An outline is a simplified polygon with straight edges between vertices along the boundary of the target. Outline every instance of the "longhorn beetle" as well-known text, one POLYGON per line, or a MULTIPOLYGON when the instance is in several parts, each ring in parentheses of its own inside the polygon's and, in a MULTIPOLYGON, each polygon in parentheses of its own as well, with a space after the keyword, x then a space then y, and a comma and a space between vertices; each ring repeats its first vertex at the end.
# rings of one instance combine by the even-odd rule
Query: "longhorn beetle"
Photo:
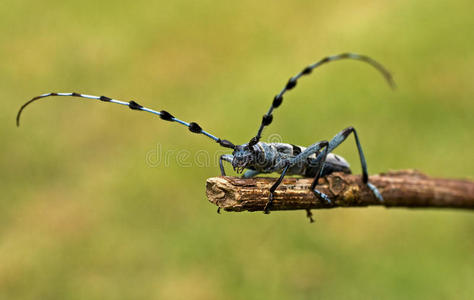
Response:
MULTIPOLYGON (((314 69, 329 62, 345 59, 358 60, 369 64, 378 70, 383 75, 390 86, 394 89, 395 85, 391 75, 381 64, 369 57, 352 53, 344 53, 339 55, 328 56, 304 68, 301 72, 290 78, 282 90, 275 96, 269 109, 263 117, 256 135, 247 143, 240 145, 235 145, 227 140, 219 138, 205 131, 195 122, 185 122, 175 117, 167 111, 157 111, 144 107, 133 100, 128 102, 117 100, 104 96, 97 96, 75 93, 48 93, 32 98, 21 107, 17 115, 16 122, 19 127, 21 114, 25 107, 37 100, 52 96, 71 96, 96 100, 128 106, 131 110, 140 110, 158 115, 162 120, 178 123, 187 127, 191 132, 204 135, 213 140, 223 147, 232 149, 233 153, 220 156, 219 163, 222 177, 226 175, 222 161, 230 162, 237 173, 242 173, 244 169, 248 169, 241 177, 250 178, 260 174, 278 172, 280 176, 271 187, 269 191, 269 198, 264 208, 264 213, 269 214, 274 198, 274 193, 286 175, 299 175, 305 177, 313 177, 314 179, 310 188, 314 195, 329 206, 333 204, 330 198, 316 188, 319 178, 337 171, 351 173, 349 165, 345 159, 331 152, 343 142, 353 132, 362 168, 362 180, 381 203, 383 199, 377 188, 369 182, 366 162, 356 130, 352 127, 346 128, 337 134, 329 141, 325 140, 317 142, 307 147, 303 147, 285 143, 266 143, 260 141, 263 129, 273 121, 273 110, 279 107, 282 103, 284 94, 295 87, 298 81, 302 76, 311 74, 314 69)), ((309 209, 307 209, 307 217, 313 222, 312 215, 309 209)))

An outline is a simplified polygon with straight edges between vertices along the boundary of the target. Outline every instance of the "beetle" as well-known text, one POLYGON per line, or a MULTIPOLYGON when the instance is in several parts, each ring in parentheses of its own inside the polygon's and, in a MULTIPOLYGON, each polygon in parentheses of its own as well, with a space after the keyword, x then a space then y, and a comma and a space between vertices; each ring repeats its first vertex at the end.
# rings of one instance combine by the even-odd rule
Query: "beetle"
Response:
MULTIPOLYGON (((246 143, 239 145, 235 145, 230 141, 219 138, 204 130, 195 122, 187 122, 177 118, 165 110, 158 111, 144 107, 133 100, 129 101, 123 101, 103 96, 97 96, 73 92, 69 93, 59 93, 53 92, 40 95, 33 98, 21 106, 16 118, 17 126, 20 126, 20 118, 23 111, 28 105, 40 99, 53 96, 69 96, 95 100, 127 106, 131 109, 148 112, 159 116, 162 120, 178 123, 187 127, 191 132, 204 135, 213 140, 223 147, 233 150, 232 154, 225 154, 220 156, 219 163, 221 175, 226 176, 223 162, 229 162, 237 173, 241 173, 246 170, 242 178, 250 178, 260 174, 279 173, 280 177, 274 183, 269 190, 269 198, 263 211, 267 214, 270 212, 274 198, 274 193, 286 175, 297 175, 314 178, 310 188, 316 197, 329 206, 333 204, 330 198, 316 188, 319 178, 335 172, 351 173, 350 167, 345 159, 332 153, 352 132, 354 136, 362 168, 362 180, 373 193, 378 200, 383 202, 383 197, 375 186, 370 183, 367 168, 366 162, 357 132, 353 127, 347 127, 335 135, 332 139, 319 141, 307 147, 284 143, 267 143, 260 141, 263 129, 273 122, 273 111, 282 104, 284 94, 295 87, 301 77, 311 74, 314 69, 330 62, 346 59, 358 60, 369 64, 379 71, 384 77, 390 86, 394 88, 395 84, 391 75, 382 65, 370 57, 353 53, 344 53, 338 55, 328 56, 304 68, 301 72, 290 78, 282 90, 275 96, 269 109, 263 116, 257 134, 246 143)), ((306 215, 313 221, 309 208, 306 215)))

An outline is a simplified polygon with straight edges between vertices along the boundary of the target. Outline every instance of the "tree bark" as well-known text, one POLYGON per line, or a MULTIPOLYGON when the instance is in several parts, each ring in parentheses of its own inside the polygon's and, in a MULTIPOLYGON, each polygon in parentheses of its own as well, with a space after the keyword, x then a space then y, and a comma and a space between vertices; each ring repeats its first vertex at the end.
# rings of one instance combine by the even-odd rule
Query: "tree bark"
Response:
MULTIPOLYGON (((317 189, 330 197, 334 205, 327 205, 314 195, 309 189, 313 179, 309 178, 286 178, 275 192, 272 210, 285 210, 312 209, 377 205, 388 207, 429 207, 474 209, 474 182, 470 180, 432 178, 414 170, 400 170, 370 176, 370 182, 378 188, 384 199, 383 203, 379 202, 361 180, 361 176, 341 173, 335 173, 320 179, 317 189)), ((276 179, 259 177, 250 179, 224 176, 207 179, 207 196, 210 202, 227 211, 262 211, 269 197, 269 189, 276 179)))

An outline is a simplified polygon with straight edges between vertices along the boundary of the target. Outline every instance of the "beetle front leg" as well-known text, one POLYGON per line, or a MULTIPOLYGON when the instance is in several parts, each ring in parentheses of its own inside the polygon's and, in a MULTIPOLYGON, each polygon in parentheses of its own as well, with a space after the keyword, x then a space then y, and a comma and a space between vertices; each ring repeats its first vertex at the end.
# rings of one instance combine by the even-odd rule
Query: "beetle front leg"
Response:
POLYGON ((227 154, 222 154, 219 159, 219 163, 221 174, 221 176, 226 176, 225 170, 223 165, 223 161, 226 161, 231 163, 233 159, 233 155, 227 154))
MULTIPOLYGON (((220 170, 221 172, 221 176, 226 176, 225 170, 223 165, 223 161, 232 162, 233 156, 233 155, 228 154, 224 154, 220 156, 219 161, 220 170)), ((219 207, 218 206, 217 213, 220 214, 221 208, 219 207)))

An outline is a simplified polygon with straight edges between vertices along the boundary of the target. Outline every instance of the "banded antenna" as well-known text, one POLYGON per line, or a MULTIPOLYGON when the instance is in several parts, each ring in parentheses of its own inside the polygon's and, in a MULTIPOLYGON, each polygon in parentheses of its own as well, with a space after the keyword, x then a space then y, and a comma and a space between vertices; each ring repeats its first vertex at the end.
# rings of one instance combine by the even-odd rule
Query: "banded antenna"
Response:
POLYGON ((388 70, 379 63, 371 58, 370 57, 353 53, 345 53, 337 55, 328 56, 320 60, 315 63, 310 65, 305 68, 298 74, 290 78, 284 88, 275 96, 271 106, 267 113, 263 116, 261 124, 259 128, 256 136, 249 141, 249 145, 252 146, 258 143, 261 137, 262 132, 265 126, 270 125, 273 119, 273 115, 272 114, 273 110, 280 106, 283 100, 283 95, 288 91, 294 88, 297 84, 297 80, 301 77, 305 75, 309 75, 314 69, 324 64, 329 62, 334 61, 345 59, 352 59, 362 61, 367 63, 371 65, 379 71, 384 77, 392 89, 395 89, 396 86, 391 75, 388 70))
POLYGON ((24 104, 22 106, 18 112, 16 119, 16 123, 19 128, 20 122, 20 118, 23 111, 28 105, 40 99, 53 96, 70 96, 83 98, 96 100, 128 106, 131 110, 138 110, 148 112, 159 116, 163 120, 172 122, 176 122, 187 127, 191 132, 204 135, 213 140, 223 147, 234 149, 235 145, 230 142, 231 141, 221 139, 203 130, 197 123, 193 122, 189 123, 176 118, 172 115, 166 111, 156 111, 142 106, 133 100, 128 102, 118 100, 114 99, 104 96, 96 96, 84 94, 74 93, 56 93, 47 93, 33 98, 24 104))

